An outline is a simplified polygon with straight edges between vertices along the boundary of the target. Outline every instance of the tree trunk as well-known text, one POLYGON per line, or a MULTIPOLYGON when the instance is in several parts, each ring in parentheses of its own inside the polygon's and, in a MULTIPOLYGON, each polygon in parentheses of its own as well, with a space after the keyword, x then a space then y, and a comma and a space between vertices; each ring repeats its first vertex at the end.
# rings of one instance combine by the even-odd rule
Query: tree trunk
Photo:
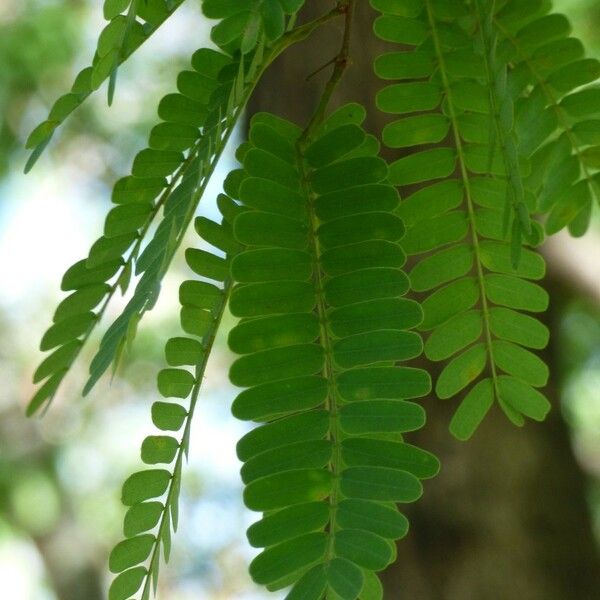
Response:
MULTIPOLYGON (((443 463, 440 475, 426 484, 423 499, 406 509, 411 522, 411 533, 398 544, 398 561, 384 575, 386 598, 420 600, 592 600, 600 598, 600 559, 585 498, 585 479, 573 454, 567 429, 560 412, 556 379, 546 390, 554 408, 545 424, 530 423, 523 429, 516 428, 495 408, 471 441, 465 444, 455 441, 448 432, 449 419, 458 402, 440 401, 432 397, 425 401, 429 425, 410 440, 437 454, 443 463)), ((250 114, 265 109, 304 125, 311 116, 331 66, 306 81, 307 76, 332 59, 338 51, 342 23, 334 22, 282 56, 266 75, 251 103, 250 114)), ((358 3, 350 67, 333 98, 334 106, 350 101, 362 102, 368 109, 367 128, 377 134, 385 122, 383 115, 374 109, 374 95, 382 85, 372 74, 372 60, 385 46, 370 33, 374 15, 366 1, 358 3)), ((308 19, 331 9, 331 2, 311 1, 304 16, 308 19)), ((554 311, 545 315, 548 326, 555 331, 559 315, 555 300, 554 311)), ((546 287, 563 294, 569 281, 548 281, 546 287)), ((554 374, 559 372, 552 347, 545 357, 554 374)))

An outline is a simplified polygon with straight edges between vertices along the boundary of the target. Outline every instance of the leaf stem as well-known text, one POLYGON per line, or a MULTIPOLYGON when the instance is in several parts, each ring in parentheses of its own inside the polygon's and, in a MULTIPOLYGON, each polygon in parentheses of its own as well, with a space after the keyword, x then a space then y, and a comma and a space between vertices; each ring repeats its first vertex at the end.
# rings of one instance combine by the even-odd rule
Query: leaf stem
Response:
POLYGON ((341 80, 346 69, 349 63, 350 45, 352 26, 356 0, 340 0, 335 9, 331 12, 335 15, 344 15, 345 19, 343 36, 340 51, 330 64, 334 65, 333 71, 330 78, 326 84, 316 109, 311 119, 298 141, 300 147, 305 147, 310 140, 315 131, 324 119, 326 111, 335 90, 341 80))
POLYGON ((472 196, 469 173, 466 164, 463 146, 453 101, 451 88, 446 68, 441 42, 438 33, 434 13, 431 6, 431 0, 425 0, 426 7, 435 50, 439 64, 441 79, 447 100, 447 108, 450 118, 455 145, 459 161, 461 176, 465 190, 466 204, 472 243, 476 265, 476 271, 480 293, 481 308, 483 317, 485 340, 489 361, 489 365, 496 397, 500 398, 491 332, 489 307, 486 295, 485 283, 478 236, 476 228, 476 222, 474 204, 472 196))
POLYGON ((179 479, 183 464, 183 459, 188 457, 192 421, 199 396, 206 368, 229 298, 232 282, 228 280, 224 284, 223 293, 219 304, 215 309, 212 327, 203 344, 203 352, 200 360, 195 368, 195 382, 190 399, 190 404, 180 444, 178 449, 173 472, 166 498, 162 515, 155 539, 154 546, 150 559, 147 573, 145 577, 142 598, 149 597, 151 582, 158 577, 158 562, 160 558, 161 539, 170 534, 171 523, 173 523, 173 530, 177 529, 177 508, 179 488, 179 479))
POLYGON ((333 62, 334 67, 330 78, 326 84, 315 112, 297 142, 296 146, 298 167, 307 207, 309 222, 309 240, 313 262, 313 283, 317 298, 317 309, 320 331, 320 340, 325 352, 323 374, 327 381, 328 389, 325 407, 329 414, 329 437, 333 446, 332 458, 329 464, 329 469, 333 477, 332 491, 329 497, 330 518, 329 523, 329 536, 326 552, 326 561, 331 561, 335 555, 335 540, 337 513, 340 491, 340 479, 342 463, 341 448, 341 439, 342 435, 339 421, 335 367, 333 359, 333 344, 327 326, 327 305, 324 295, 324 279, 320 264, 321 250, 317 233, 318 223, 314 207, 315 195, 310 185, 304 158, 304 151, 309 144, 316 130, 324 120, 326 111, 332 96, 348 65, 349 59, 351 30, 355 4, 355 0, 341 0, 332 12, 345 16, 344 31, 340 50, 333 62))

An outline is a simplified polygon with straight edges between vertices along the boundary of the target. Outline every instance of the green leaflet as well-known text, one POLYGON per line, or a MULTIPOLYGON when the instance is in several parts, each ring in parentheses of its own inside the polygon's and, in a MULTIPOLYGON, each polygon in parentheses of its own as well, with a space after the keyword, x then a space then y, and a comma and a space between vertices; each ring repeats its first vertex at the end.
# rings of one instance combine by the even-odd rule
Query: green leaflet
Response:
POLYGON ((403 222, 391 212, 399 205, 396 192, 386 183, 387 167, 371 147, 358 157, 352 153, 367 138, 356 122, 353 107, 343 107, 322 124, 309 143, 296 142, 301 132, 286 122, 259 113, 252 121, 249 142, 240 154, 246 175, 237 175, 243 205, 248 209, 235 217, 233 233, 244 249, 230 264, 235 283, 231 298, 231 312, 242 319, 229 335, 230 348, 240 355, 229 370, 232 383, 244 388, 232 405, 236 417, 265 423, 245 436, 238 445, 246 506, 266 514, 247 531, 251 544, 265 549, 251 562, 251 577, 274 590, 292 585, 288 598, 322 598, 324 594, 350 600, 358 598, 365 580, 375 595, 380 588, 371 575, 391 562, 395 553, 390 541, 406 535, 407 521, 391 503, 415 501, 423 492, 419 480, 436 474, 439 466, 436 458, 408 444, 378 439, 423 427, 424 409, 409 400, 429 393, 429 378, 422 370, 388 366, 421 354, 421 337, 410 330, 422 321, 422 310, 416 302, 403 298, 409 283, 401 269, 406 257, 398 243, 404 234, 403 222))
MULTIPOLYGON (((161 547, 165 561, 169 560, 171 533, 177 530, 179 493, 183 460, 189 450, 191 424, 208 358, 229 296, 230 284, 228 279, 222 285, 192 280, 182 283, 179 296, 182 307, 181 323, 183 330, 190 334, 188 320, 193 315, 191 337, 176 337, 167 341, 165 348, 166 361, 171 366, 158 372, 157 385, 159 393, 169 401, 156 401, 152 407, 152 420, 157 429, 163 432, 173 432, 173 435, 149 435, 141 445, 141 460, 148 465, 164 465, 165 468, 155 468, 138 472, 128 478, 123 487, 122 498, 124 504, 130 507, 125 517, 124 526, 125 539, 113 549, 109 562, 110 571, 119 575, 111 583, 109 598, 128 598, 141 590, 142 598, 149 598, 152 587, 156 588, 159 568, 161 547), (138 571, 126 571, 131 568, 142 569, 138 571)), ((214 244, 215 227, 231 233, 231 223, 224 216, 221 223, 205 222, 198 229, 208 232, 214 244)), ((206 257, 213 257, 212 253, 206 251, 206 257)))
MULTIPOLYGON (((547 370, 541 360, 523 347, 542 348, 547 342, 547 330, 535 319, 519 311, 542 312, 547 309, 548 296, 533 280, 541 279, 546 271, 542 257, 523 245, 537 246, 543 238, 539 224, 529 222, 531 213, 539 209, 539 200, 527 188, 539 172, 541 156, 549 158, 554 150, 545 150, 544 141, 556 131, 556 122, 546 117, 544 96, 534 89, 527 97, 521 97, 532 79, 519 79, 523 67, 512 68, 520 45, 527 48, 526 55, 538 52, 546 35, 562 38, 563 20, 552 21, 557 33, 535 25, 537 12, 518 2, 499 3, 499 11, 492 14, 494 3, 483 0, 471 3, 424 0, 413 7, 389 0, 373 0, 372 5, 383 14, 375 22, 375 33, 384 40, 411 47, 386 53, 375 61, 375 71, 387 84, 377 95, 377 106, 395 118, 384 130, 383 141, 388 147, 413 149, 390 166, 390 181, 401 188, 418 183, 396 211, 408 229, 400 243, 406 254, 418 256, 410 274, 412 289, 424 294, 422 330, 428 333, 423 350, 431 361, 447 361, 435 385, 439 398, 450 398, 462 393, 464 398, 449 428, 461 440, 471 436, 495 400, 513 421, 522 421, 522 415, 539 418, 545 414, 538 396, 529 394, 530 403, 514 401, 515 389, 507 383, 511 402, 499 383, 509 376, 523 385, 540 386, 547 380, 547 370), (512 69, 507 78, 507 63, 512 69)), ((577 181, 571 166, 553 171, 543 184, 561 190, 561 176, 577 181)), ((565 110, 588 116, 586 107, 593 101, 593 94, 569 101, 565 110)), ((548 69, 552 90, 568 89, 569 73, 548 69)), ((573 82, 582 81, 594 65, 585 62, 572 75, 573 82)), ((548 142, 570 157, 572 148, 561 137, 548 142)), ((540 61, 561 60, 545 50, 536 54, 540 61)), ((364 379, 361 391, 366 397, 378 400, 364 379)), ((565 219, 568 211, 549 218, 548 225, 565 219)), ((578 202, 583 206, 584 189, 578 202)))
POLYGON ((514 0, 496 14, 495 23, 501 39, 499 50, 514 66, 508 82, 516 102, 516 130, 520 138, 519 142, 536 151, 532 159, 532 174, 525 183, 536 193, 540 210, 548 214, 547 232, 551 234, 567 226, 573 235, 583 235, 589 226, 593 198, 600 199, 597 177, 597 163, 588 159, 597 153, 599 142, 589 121, 597 112, 597 90, 588 87, 581 90, 580 86, 595 83, 600 76, 600 62, 584 58, 584 49, 580 41, 569 36, 571 28, 566 16, 551 13, 551 4, 546 5, 517 26, 513 25, 509 16, 512 6, 519 4, 514 0))

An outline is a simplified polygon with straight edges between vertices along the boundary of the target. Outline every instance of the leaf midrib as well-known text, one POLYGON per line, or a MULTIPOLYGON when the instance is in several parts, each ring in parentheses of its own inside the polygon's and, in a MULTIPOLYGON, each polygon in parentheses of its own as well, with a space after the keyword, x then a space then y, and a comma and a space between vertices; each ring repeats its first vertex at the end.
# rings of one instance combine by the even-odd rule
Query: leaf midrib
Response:
POLYGON ((320 264, 321 249, 317 233, 318 221, 315 212, 314 202, 316 195, 309 184, 307 167, 304 160, 303 151, 309 140, 307 139, 297 145, 297 163, 302 187, 306 201, 309 224, 309 243, 313 264, 313 284, 316 294, 320 333, 320 342, 324 350, 324 365, 323 374, 327 381, 328 392, 325 402, 325 408, 329 413, 329 430, 328 437, 331 441, 333 446, 332 458, 329 464, 329 469, 333 476, 333 485, 329 500, 330 514, 328 538, 325 561, 330 562, 335 556, 335 537, 337 526, 337 510, 340 492, 340 472, 342 463, 341 450, 341 432, 337 399, 337 391, 335 370, 333 358, 333 344, 327 326, 327 304, 324 293, 324 280, 320 264))
POLYGON ((489 366, 496 398, 500 398, 497 372, 495 363, 490 322, 489 308, 486 293, 484 275, 476 224, 474 205, 471 189, 469 173, 467 167, 456 115, 452 98, 452 93, 446 69, 444 57, 430 0, 425 0, 426 8, 443 87, 447 99, 447 103, 454 141, 460 166, 461 176, 465 189, 467 212, 471 234, 471 239, 475 257, 477 277, 480 293, 480 303, 483 317, 485 341, 488 354, 489 366))

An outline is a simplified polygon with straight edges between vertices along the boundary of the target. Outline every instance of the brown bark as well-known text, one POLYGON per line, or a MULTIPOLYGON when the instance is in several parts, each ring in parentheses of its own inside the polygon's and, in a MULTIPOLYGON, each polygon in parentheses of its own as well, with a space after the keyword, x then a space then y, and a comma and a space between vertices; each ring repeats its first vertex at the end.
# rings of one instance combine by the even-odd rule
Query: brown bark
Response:
MULTIPOLYGON (((453 440, 448 432, 448 422, 457 402, 430 398, 425 403, 428 414, 428 426, 411 440, 436 453, 442 461, 442 471, 436 479, 426 483, 424 498, 407 509, 411 522, 411 533, 398 544, 398 561, 384 574, 386 598, 420 600, 592 600, 600 598, 600 557, 591 529, 589 510, 585 500, 585 479, 573 454, 567 429, 560 413, 557 382, 553 381, 547 391, 555 408, 546 422, 519 429, 509 423, 499 410, 494 409, 472 440, 465 444, 453 440)), ((281 57, 267 74, 252 100, 250 111, 268 110, 301 124, 306 123, 316 105, 319 92, 329 73, 328 68, 306 82, 306 76, 336 56, 342 23, 332 23, 281 57)), ((377 134, 384 123, 384 117, 374 109, 374 94, 382 86, 372 75, 372 60, 383 46, 371 34, 372 13, 367 2, 359 2, 353 38, 352 64, 334 97, 334 105, 353 100, 363 103, 368 109, 367 128, 377 134)), ((321 14, 331 7, 331 2, 312 1, 305 17, 321 14)), ((556 302, 554 312, 544 316, 552 330, 558 317, 556 302)), ((552 347, 546 357, 554 373, 558 372, 552 347)), ((568 281, 549 282, 555 292, 568 286, 568 281)))

